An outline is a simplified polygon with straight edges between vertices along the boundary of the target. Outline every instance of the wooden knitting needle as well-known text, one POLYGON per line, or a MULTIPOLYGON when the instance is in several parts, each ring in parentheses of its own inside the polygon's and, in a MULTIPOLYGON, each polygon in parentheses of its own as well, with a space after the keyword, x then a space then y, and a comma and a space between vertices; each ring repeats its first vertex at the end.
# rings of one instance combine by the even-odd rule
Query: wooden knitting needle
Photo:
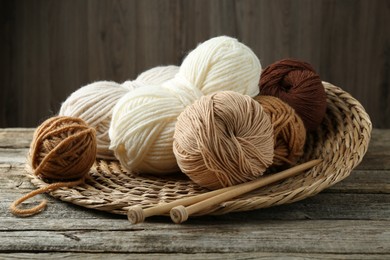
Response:
POLYGON ((280 180, 297 175, 297 174, 318 164, 323 160, 317 159, 296 166, 278 173, 270 175, 266 177, 259 179, 246 183, 231 187, 232 189, 227 190, 222 193, 216 195, 208 198, 204 200, 187 207, 183 205, 176 206, 172 208, 170 212, 170 216, 173 222, 177 223, 181 223, 187 220, 190 215, 194 214, 214 205, 221 203, 239 196, 259 188, 280 180))
POLYGON ((232 186, 208 192, 194 196, 180 199, 173 201, 169 203, 166 203, 145 209, 139 206, 134 206, 130 208, 127 213, 128 218, 131 223, 134 224, 143 222, 147 217, 161 215, 168 213, 172 208, 181 205, 187 206, 196 203, 225 192, 236 187, 232 186))
POLYGON ((147 217, 166 214, 173 208, 177 206, 188 206, 199 202, 231 190, 236 189, 240 187, 248 184, 249 183, 244 183, 238 185, 224 188, 212 191, 194 196, 181 199, 168 203, 166 203, 145 209, 139 206, 134 206, 130 208, 127 213, 128 218, 130 222, 134 224, 143 222, 147 217))

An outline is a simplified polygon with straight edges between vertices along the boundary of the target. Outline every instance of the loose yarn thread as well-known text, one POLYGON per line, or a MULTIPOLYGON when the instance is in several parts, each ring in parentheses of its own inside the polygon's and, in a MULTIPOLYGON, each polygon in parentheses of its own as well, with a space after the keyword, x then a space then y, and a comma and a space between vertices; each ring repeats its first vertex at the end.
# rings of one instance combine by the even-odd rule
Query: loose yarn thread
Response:
POLYGON ((142 73, 133 81, 128 80, 121 84, 110 81, 103 81, 95 82, 80 88, 71 94, 62 105, 59 112, 59 116, 68 116, 81 118, 90 126, 96 129, 97 136, 97 158, 113 160, 115 159, 113 152, 109 149, 110 143, 108 132, 111 120, 113 108, 120 98, 130 91, 148 84, 161 84, 167 80, 171 79, 178 73, 178 66, 168 65, 170 66, 161 66, 150 69, 142 73))
POLYGON ((245 45, 230 37, 223 36, 213 38, 201 44, 186 56, 177 75, 171 80, 167 81, 160 86, 148 86, 136 89, 122 97, 114 107, 109 134, 111 141, 111 148, 122 165, 129 171, 155 174, 160 175, 173 173, 179 170, 172 148, 174 129, 177 118, 184 109, 202 96, 223 90, 231 90, 252 96, 258 95, 259 90, 257 86, 260 77, 261 65, 256 55, 245 45))
POLYGON ((35 131, 29 152, 28 161, 29 166, 35 175, 45 179, 57 182, 31 192, 12 203, 9 210, 15 215, 20 216, 28 216, 33 215, 43 210, 47 203, 45 199, 38 205, 29 209, 20 209, 16 207, 26 200, 38 194, 57 189, 61 187, 70 187, 79 185, 83 183, 88 172, 95 161, 96 155, 96 137, 95 130, 87 125, 82 119, 62 116, 58 116, 49 119, 42 123, 35 131))
POLYGON ((309 131, 315 130, 321 123, 325 115, 327 105, 325 89, 322 84, 320 77, 309 63, 293 59, 285 59, 276 62, 266 67, 262 74, 259 85, 261 94, 275 96, 281 99, 292 107, 300 117, 304 123, 305 127, 309 131))
POLYGON ((269 117, 261 105, 249 96, 230 91, 223 91, 212 95, 204 96, 188 107, 181 113, 176 124, 174 136, 173 150, 180 168, 189 178, 199 185, 211 189, 217 189, 238 184, 252 180, 263 174, 272 163, 274 153, 273 128, 269 117))
POLYGON ((306 129, 301 119, 295 112, 293 108, 278 98, 271 96, 260 95, 253 98, 260 103, 269 117, 273 126, 274 142, 274 156, 272 166, 277 166, 292 167, 303 154, 306 137, 306 129))

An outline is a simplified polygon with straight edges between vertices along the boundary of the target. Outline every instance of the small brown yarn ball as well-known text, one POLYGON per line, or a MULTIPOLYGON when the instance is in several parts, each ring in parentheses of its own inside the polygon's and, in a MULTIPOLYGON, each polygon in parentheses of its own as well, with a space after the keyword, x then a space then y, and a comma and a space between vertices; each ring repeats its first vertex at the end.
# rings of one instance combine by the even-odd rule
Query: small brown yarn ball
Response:
POLYGON ((313 68, 309 63, 293 59, 285 59, 276 62, 266 67, 262 73, 259 85, 261 94, 275 96, 281 99, 295 109, 296 113, 300 116, 305 126, 308 131, 315 130, 321 123, 325 115, 327 104, 325 91, 320 78, 313 68))
POLYGON ((36 130, 34 134, 29 153, 29 163, 35 175, 46 179, 55 180, 66 180, 79 179, 88 173, 96 158, 96 153, 97 147, 95 130, 87 125, 82 119, 64 116, 57 116, 44 121, 36 130))
POLYGON ((269 115, 274 131, 274 153, 273 166, 293 166, 303 154, 306 137, 306 130, 302 121, 293 108, 277 97, 260 95, 253 98, 260 103, 264 109, 265 112, 269 115))
POLYGON ((258 102, 248 96, 231 91, 222 91, 214 94, 202 97, 183 111, 178 118, 175 128, 173 150, 180 168, 192 181, 205 188, 214 189, 230 186, 249 181, 261 176, 272 163, 274 153, 273 128, 269 117, 258 102))

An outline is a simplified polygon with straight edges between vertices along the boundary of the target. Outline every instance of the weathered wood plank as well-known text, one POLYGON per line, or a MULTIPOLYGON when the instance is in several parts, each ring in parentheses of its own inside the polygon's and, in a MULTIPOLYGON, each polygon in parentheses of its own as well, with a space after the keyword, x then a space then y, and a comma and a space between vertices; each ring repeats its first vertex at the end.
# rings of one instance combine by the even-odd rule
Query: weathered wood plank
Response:
POLYGON ((182 225, 149 225, 147 229, 132 229, 111 231, 87 230, 68 230, 48 231, 44 230, 36 231, 31 230, 8 232, 0 232, 0 251, 34 252, 45 251, 70 252, 102 252, 159 253, 163 252, 188 253, 248 252, 281 252, 296 253, 305 252, 328 253, 363 254, 371 253, 390 254, 390 230, 388 221, 365 221, 327 220, 319 221, 264 221, 253 223, 244 222, 237 224, 221 224, 217 222, 205 225, 199 224, 194 225, 190 223, 182 225), (232 244, 234 236, 239 236, 232 244))
MULTIPOLYGON (((323 191, 324 192, 351 193, 390 193, 390 171, 386 170, 382 171, 354 170, 347 178, 323 191)), ((0 190, 19 188, 22 192, 26 192, 36 187, 30 183, 28 176, 26 178, 25 164, 21 160, 17 163, 1 163, 1 156, 0 159, 0 178, 4 179, 0 183, 0 190)))
MULTIPOLYGON (((326 189, 325 192, 345 192, 368 193, 390 193, 390 171, 388 170, 354 170, 347 178, 336 184, 326 189)), ((14 183, 24 182, 29 183, 25 170, 25 163, 21 160, 17 163, 10 163, 9 161, 1 163, 1 157, 0 160, 0 174, 8 174, 4 177, 5 179, 5 183, 1 183, 0 184, 0 188, 7 183, 13 187, 14 183)), ((35 187, 31 185, 29 188, 35 187)))
MULTIPOLYGON (((0 259, 9 256, 16 258, 24 256, 15 252, 25 252, 57 251, 66 252, 114 252, 130 254, 137 258, 142 253, 146 257, 169 258, 173 255, 193 257, 195 253, 201 258, 224 257, 221 253, 235 252, 238 259, 240 259, 238 252, 247 252, 248 256, 255 252, 270 252, 254 254, 256 259, 282 257, 286 253, 293 258, 302 259, 316 253, 319 259, 330 259, 353 255, 361 259, 386 257, 390 252, 390 232, 389 228, 390 210, 390 170, 372 170, 375 165, 370 165, 370 158, 365 159, 360 170, 356 170, 346 179, 315 196, 296 203, 252 211, 228 214, 221 216, 208 216, 192 218, 184 225, 173 225, 168 217, 154 217, 139 225, 132 225, 127 221, 126 217, 88 209, 60 201, 47 195, 39 195, 31 201, 47 198, 49 202, 47 210, 33 217, 24 219, 15 217, 7 210, 11 202, 35 188, 26 177, 24 169, 29 142, 23 141, 31 138, 32 131, 20 129, 19 131, 0 131, 0 198, 0 252, 13 253, 0 255, 0 259), (307 256, 301 252, 310 252, 307 256)), ((380 131, 374 137, 368 153, 380 153, 382 164, 379 168, 386 168, 386 144, 388 136, 387 131, 380 131)), ((92 259, 99 254, 90 254, 92 259)), ((43 258, 51 255, 42 254, 43 258)))
MULTIPOLYGON (((348 178, 324 191, 318 195, 290 205, 284 205, 279 207, 259 210, 260 213, 253 213, 258 219, 305 219, 309 218, 314 219, 333 218, 338 219, 342 218, 373 219, 388 219, 389 215, 390 177, 390 171, 356 171, 348 178), (327 212, 326 216, 322 212, 327 212)), ((7 209, 10 203, 18 198, 36 188, 26 176, 23 166, 14 167, 6 166, 0 166, 0 196, 4 198, 0 202, 2 208, 7 209)), ((43 218, 48 216, 52 216, 56 218, 63 216, 70 218, 67 212, 81 209, 79 207, 64 203, 47 195, 40 195, 30 201, 26 201, 26 205, 31 205, 43 198, 49 199, 49 204, 46 216, 42 213, 43 218)))
POLYGON ((8 168, 17 167, 24 167, 29 147, 33 136, 34 128, 4 128, 0 130, 0 167, 10 167, 8 168))
MULTIPOLYGON (((249 221, 253 223, 257 221, 272 220, 341 220, 345 219, 352 220, 386 220, 390 221, 390 195, 370 195, 362 194, 358 195, 350 194, 319 194, 313 197, 309 198, 302 201, 270 208, 261 209, 250 211, 233 213, 217 216, 206 216, 188 219, 189 223, 206 223, 211 224, 217 221, 220 223, 240 223, 249 221)), ((7 210, 13 199, 0 202, 0 208, 4 209, 0 217, 0 230, 21 230, 25 229, 36 230, 40 230, 42 222, 45 221, 45 230, 70 229, 86 229, 97 226, 103 230, 114 230, 126 228, 130 225, 125 216, 111 214, 81 207, 49 198, 49 203, 47 209, 43 212, 31 218, 21 219, 14 216, 7 210), (112 223, 117 220, 125 220, 124 222, 112 223)), ((147 219, 147 223, 171 223, 170 217, 156 217, 147 219)), ((37 205, 28 202, 28 206, 37 205)), ((34 201, 41 201, 37 197, 34 201)))
MULTIPOLYGON (((350 192, 378 192, 389 193, 390 175, 388 171, 375 170, 378 169, 390 169, 390 130, 386 130, 374 129, 373 135, 369 149, 363 161, 351 175, 345 180, 328 189, 327 191, 350 192)), ((26 160, 28 149, 32 135, 33 129, 22 129, 0 129, 0 166, 22 169, 26 160)), ((18 175, 18 178, 23 176, 18 175)))
MULTIPOLYGON (((10 162, 14 162, 16 161, 20 163, 25 158, 31 141, 34 129, 30 128, 9 128, 7 129, 0 129, 0 164, 5 163, 11 158, 10 162), (23 159, 16 159, 16 157, 22 157, 23 159), (14 151, 10 151, 9 149, 14 149, 14 151), (12 152, 12 156, 8 155, 12 152)), ((390 129, 382 130, 384 129, 373 129, 372 136, 369 148, 362 162, 356 169, 363 170, 390 170, 390 129)))
POLYGON ((28 148, 13 149, 9 148, 0 148, 0 165, 8 165, 13 167, 16 166, 24 166, 25 164, 28 152, 28 148))
POLYGON ((334 192, 357 193, 390 193, 390 170, 354 170, 347 178, 332 186, 322 192, 334 192))
MULTIPOLYGON (((340 187, 331 188, 315 196, 296 203, 254 211, 230 214, 226 216, 219 216, 217 220, 222 221, 226 220, 233 221, 243 218, 254 220, 265 219, 377 219, 389 219, 390 215, 389 182, 381 187, 385 190, 376 190, 371 194, 366 192, 371 192, 376 182, 382 182, 387 180, 382 176, 389 176, 389 172, 381 172, 371 176, 378 177, 377 181, 372 183, 368 190, 364 191, 365 185, 365 180, 370 180, 370 172, 357 171, 357 176, 361 175, 362 177, 356 177, 355 183, 352 182, 350 185, 344 184, 340 187)), ((57 220, 52 223, 51 218, 55 220, 62 219, 103 218, 112 218, 115 216, 110 214, 106 215, 98 211, 90 210, 58 200, 47 195, 40 195, 26 202, 26 205, 30 206, 44 198, 49 201, 48 207, 46 211, 26 221, 27 225, 36 226, 35 220, 48 219, 45 223, 52 225, 58 224, 57 220)), ((15 200, 35 188, 19 169, 11 168, 0 168, 0 177, 2 180, 0 183, 0 195, 3 199, 0 202, 0 208, 4 208, 0 223, 10 223, 4 227, 13 225, 20 220, 13 217, 8 211, 9 205, 15 200)), ((348 183, 349 178, 343 182, 348 183)), ((163 219, 163 221, 169 221, 169 219, 163 219)), ((203 220, 210 221, 207 218, 203 220)))
POLYGON ((2 4, 2 22, 0 28, 3 38, 0 50, 3 86, 0 90, 0 101, 6 104, 6 109, 0 111, 0 126, 34 125, 44 117, 57 111, 61 102, 70 92, 87 83, 99 79, 121 81, 127 78, 135 78, 137 74, 152 66, 171 63, 180 64, 183 56, 199 42, 218 35, 230 35, 238 38, 252 48, 265 66, 279 59, 293 56, 310 62, 323 78, 344 88, 363 103, 377 127, 389 127, 389 57, 388 49, 390 9, 387 0, 366 1, 362 0, 348 1, 316 1, 300 0, 292 1, 222 0, 207 1, 189 0, 184 2, 179 0, 163 1, 154 0, 134 1, 57 1, 39 0, 2 4))
POLYGON ((326 254, 308 253, 286 253, 264 252, 251 252, 249 253, 205 253, 183 254, 169 253, 165 254, 161 253, 152 253, 154 254, 145 253, 139 254, 125 253, 6 253, 0 254, 0 260, 17 259, 38 259, 40 260, 57 258, 60 259, 84 259, 88 260, 103 259, 101 258, 114 260, 131 259, 146 260, 151 259, 168 260, 174 259, 186 260, 184 259, 199 260, 210 259, 212 260, 221 259, 252 260, 250 259, 270 260, 293 259, 297 260, 310 259, 332 259, 330 260, 339 259, 344 259, 346 260, 351 259, 355 260, 362 259, 376 259, 381 260, 386 259, 390 259, 390 254, 332 254, 324 253, 326 254))
POLYGON ((28 148, 30 145, 33 135, 34 129, 32 128, 3 128, 5 129, 0 129, 0 148, 28 148))
MULTIPOLYGON (((225 221, 223 220, 235 221, 243 217, 250 220, 269 219, 375 219, 389 219, 390 215, 390 183, 389 179, 390 173, 387 171, 355 171, 350 177, 338 184, 311 198, 309 198, 297 203, 242 213, 230 214, 226 216, 219 216, 217 221, 225 221)), ((19 219, 12 217, 8 210, 9 205, 16 199, 29 192, 35 188, 26 176, 22 167, 10 167, 0 166, 0 195, 3 199, 0 202, 0 206, 4 211, 4 219, 0 213, 0 223, 9 223, 4 227, 18 224, 19 219)), ((50 221, 51 218, 57 219, 100 218, 112 218, 112 214, 106 215, 97 211, 90 210, 60 201, 47 195, 40 195, 26 202, 26 205, 30 206, 44 198, 48 199, 49 203, 47 210, 31 219, 39 221, 48 217, 47 223, 51 225, 59 223, 50 221)), ((36 223, 29 220, 27 225, 36 226, 36 223)), ((163 219, 163 221, 169 221, 169 219, 163 219)), ((210 221, 206 217, 205 221, 210 221)))
POLYGON ((356 169, 375 170, 390 169, 390 129, 383 130, 385 129, 374 129, 372 132, 372 136, 370 142, 368 150, 363 159, 361 163, 356 169))
POLYGON ((87 209, 57 200, 47 195, 40 195, 30 201, 38 201, 43 198, 47 198, 49 202, 47 210, 31 218, 16 218, 7 210, 11 202, 35 188, 26 177, 24 169, 25 159, 33 129, 22 130, 0 129, 0 222, 0 259, 29 257, 31 252, 41 252, 40 257, 44 259, 61 256, 66 258, 81 257, 89 259, 101 258, 99 252, 108 252, 103 257, 119 258, 125 255, 136 259, 165 258, 218 259, 232 256, 237 259, 273 259, 289 257, 296 259, 314 258, 323 259, 343 258, 348 259, 386 259, 390 254, 390 172, 387 168, 386 150, 389 143, 390 130, 374 130, 372 143, 367 154, 379 154, 382 164, 378 167, 369 160, 362 163, 363 167, 356 170, 346 179, 315 196, 296 203, 252 211, 228 214, 221 216, 208 216, 192 218, 183 225, 173 225, 168 217, 154 217, 139 225, 132 225, 127 221, 126 217, 87 209))

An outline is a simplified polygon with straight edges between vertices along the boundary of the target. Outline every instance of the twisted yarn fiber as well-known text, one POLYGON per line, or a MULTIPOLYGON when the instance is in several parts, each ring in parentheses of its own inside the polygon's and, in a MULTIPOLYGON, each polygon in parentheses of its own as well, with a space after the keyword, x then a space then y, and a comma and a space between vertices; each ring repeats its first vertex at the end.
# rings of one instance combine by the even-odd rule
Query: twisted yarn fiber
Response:
MULTIPOLYGON (((136 78, 136 82, 138 82, 144 85, 161 85, 162 83, 171 79, 178 73, 179 69, 179 67, 174 65, 168 65, 166 66, 158 66, 150 69, 142 73, 136 78)), ((127 81, 122 84, 126 87, 126 86, 129 82, 131 85, 133 81, 127 81)))
POLYGON ((320 78, 311 65, 305 62, 292 59, 284 59, 268 66, 262 73, 262 77, 260 80, 260 90, 263 95, 269 95, 278 97, 295 109, 296 113, 300 116, 308 131, 315 130, 321 123, 325 115, 327 104, 325 91, 320 78))
POLYGON ((126 88, 115 82, 99 81, 83 87, 72 93, 62 105, 59 112, 59 116, 71 116, 80 118, 96 129, 97 137, 97 156, 106 159, 113 159, 114 157, 111 151, 108 149, 110 140, 109 141, 108 132, 109 124, 111 120, 112 109, 115 104, 121 97, 131 89, 126 88))
POLYGON ((110 141, 108 133, 112 115, 113 108, 120 98, 130 91, 148 84, 160 84, 165 81, 173 78, 178 71, 178 66, 162 66, 154 68, 144 72, 138 76, 136 80, 132 81, 127 81, 122 84, 108 81, 100 81, 85 86, 72 93, 61 106, 59 113, 60 116, 68 116, 81 118, 90 126, 96 129, 97 137, 97 157, 105 159, 115 159, 113 152, 109 149, 110 141))
POLYGON ((41 202, 39 205, 30 209, 17 209, 16 206, 28 199, 38 194, 57 189, 60 187, 69 187, 78 185, 83 183, 86 175, 95 161, 96 155, 96 137, 95 130, 87 125, 84 121, 78 118, 60 116, 48 119, 36 129, 29 151, 28 163, 34 174, 44 179, 58 181, 67 181, 65 182, 57 182, 32 192, 24 196, 13 203, 10 208, 12 213, 19 216, 26 216, 34 214, 42 210, 46 205, 46 201, 41 202))
POLYGON ((275 166, 283 166, 281 165, 291 166, 295 164, 299 158, 303 155, 303 151, 306 139, 306 130, 301 119, 289 105, 278 98, 270 96, 259 95, 253 98, 260 103, 269 117, 273 126, 274 142, 274 156, 272 165, 275 166))
POLYGON ((33 138, 29 154, 30 164, 35 174, 43 178, 54 180, 64 180, 77 179, 82 177, 87 173, 94 162, 96 157, 96 139, 94 129, 90 127, 82 120, 78 118, 66 117, 54 117, 44 122, 36 131, 33 138))
POLYGON ((214 189, 230 186, 252 180, 263 174, 272 161, 274 153, 273 128, 268 115, 264 112, 263 107, 249 96, 230 91, 223 91, 212 95, 204 96, 185 109, 178 119, 175 130, 173 148, 180 169, 193 181, 203 187, 214 189))
POLYGON ((111 148, 123 166, 130 171, 156 174, 160 175, 180 171, 172 149, 174 129, 177 118, 185 108, 203 95, 223 90, 231 90, 252 96, 258 95, 259 90, 257 86, 260 75, 261 65, 255 54, 245 45, 230 37, 220 36, 209 40, 201 44, 189 54, 184 60, 177 75, 171 80, 167 81, 160 86, 147 86, 128 93, 120 99, 114 108, 109 134, 111 141, 111 148))

